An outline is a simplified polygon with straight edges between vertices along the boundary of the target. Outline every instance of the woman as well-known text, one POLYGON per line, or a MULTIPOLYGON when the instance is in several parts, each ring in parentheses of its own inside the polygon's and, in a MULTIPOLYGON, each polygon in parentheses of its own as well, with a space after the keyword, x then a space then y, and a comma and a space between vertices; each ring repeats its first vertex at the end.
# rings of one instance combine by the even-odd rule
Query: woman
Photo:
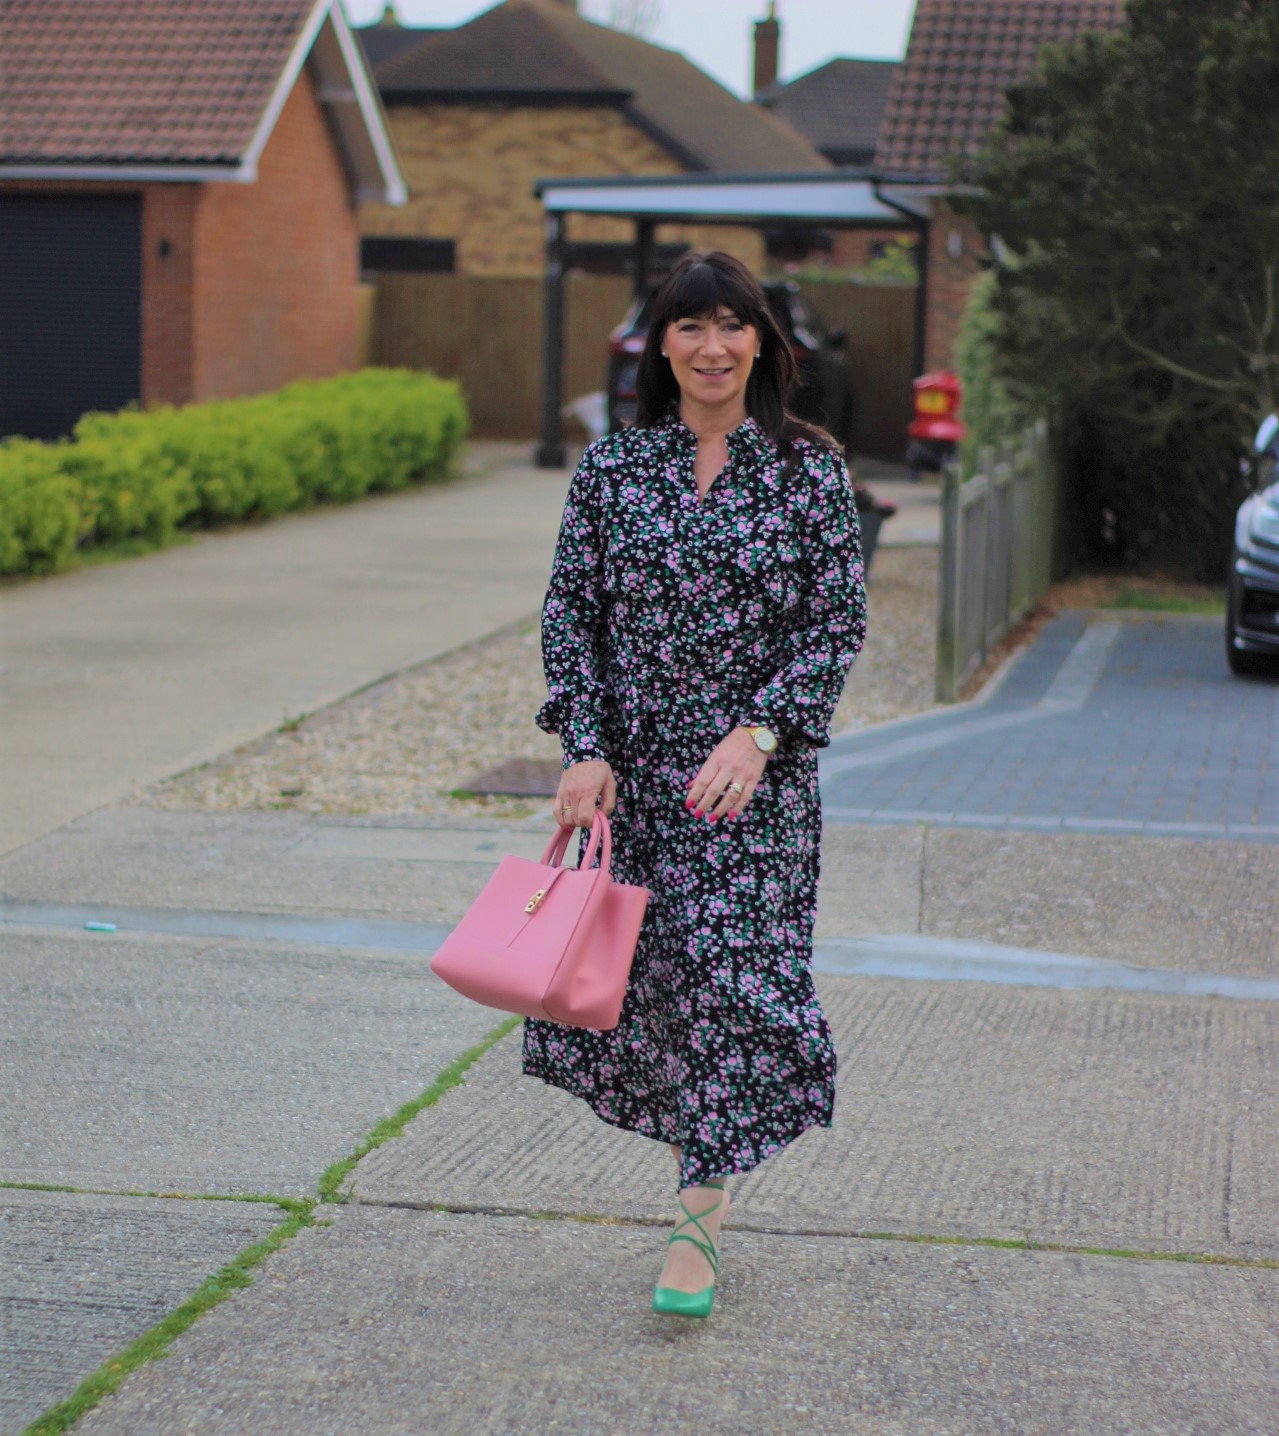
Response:
POLYGON ((604 1121, 670 1144, 679 1164, 679 1214, 654 1298, 654 1310, 706 1317, 712 1308, 727 1176, 750 1170, 812 1126, 831 1123, 836 1063, 833 1042, 809 976, 821 830, 815 756, 866 628, 859 531, 847 470, 830 437, 796 420, 784 408, 796 366, 757 281, 739 261, 717 252, 681 258, 658 293, 637 379, 638 426, 590 445, 571 483, 543 614, 543 654, 549 697, 536 721, 563 741, 564 768, 554 806, 560 825, 587 827, 598 804, 613 817, 615 876, 650 888, 651 898, 618 1028, 601 1033, 530 1020, 524 1034, 524 1071, 586 1099, 604 1121))

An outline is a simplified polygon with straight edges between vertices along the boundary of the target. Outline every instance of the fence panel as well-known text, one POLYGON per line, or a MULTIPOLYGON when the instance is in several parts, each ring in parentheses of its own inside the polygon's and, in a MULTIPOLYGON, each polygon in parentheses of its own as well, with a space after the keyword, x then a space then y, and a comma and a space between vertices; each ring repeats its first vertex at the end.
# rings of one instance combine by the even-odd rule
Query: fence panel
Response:
POLYGON ((897 462, 904 458, 907 428, 913 416, 912 383, 914 376, 914 326, 918 289, 903 285, 811 284, 800 288, 827 326, 845 330, 855 402, 855 450, 860 453, 897 462))
MULTIPOLYGON (((377 279, 372 350, 375 363, 425 369, 461 382, 471 409, 473 431, 479 436, 532 439, 539 433, 542 306, 542 280, 445 274, 383 275, 377 279)), ((825 284, 805 291, 828 326, 845 328, 857 409, 857 449, 880 457, 901 458, 911 411, 911 362, 915 289, 825 284)), ((608 335, 626 312, 632 288, 626 277, 570 275, 566 287, 564 395, 569 399, 605 388, 608 335)))
MULTIPOLYGON (((539 432, 542 307, 542 281, 532 278, 503 278, 446 274, 384 275, 378 278, 374 346, 375 363, 429 370, 462 383, 471 411, 473 432, 482 437, 533 438, 539 432)), ((632 291, 626 278, 573 275, 567 284, 565 339, 565 394, 570 398, 605 387, 608 334, 623 315, 632 291)))
POLYGON ((955 462, 943 474, 941 578, 937 630, 936 698, 941 702, 954 702, 968 679, 978 670, 992 648, 1039 599, 1051 583, 1051 559, 1059 477, 1045 426, 1041 422, 1015 448, 999 454, 983 449, 974 475, 964 481, 955 462))

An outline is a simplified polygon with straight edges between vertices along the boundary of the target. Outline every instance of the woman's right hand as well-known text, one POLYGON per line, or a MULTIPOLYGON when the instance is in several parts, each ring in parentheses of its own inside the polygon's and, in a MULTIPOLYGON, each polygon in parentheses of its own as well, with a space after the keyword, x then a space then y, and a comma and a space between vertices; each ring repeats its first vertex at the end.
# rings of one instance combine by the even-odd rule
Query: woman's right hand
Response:
POLYGON ((553 804, 556 821, 563 827, 590 827, 598 804, 606 816, 611 816, 616 804, 616 785, 611 766, 604 760, 591 760, 573 764, 563 772, 553 804))

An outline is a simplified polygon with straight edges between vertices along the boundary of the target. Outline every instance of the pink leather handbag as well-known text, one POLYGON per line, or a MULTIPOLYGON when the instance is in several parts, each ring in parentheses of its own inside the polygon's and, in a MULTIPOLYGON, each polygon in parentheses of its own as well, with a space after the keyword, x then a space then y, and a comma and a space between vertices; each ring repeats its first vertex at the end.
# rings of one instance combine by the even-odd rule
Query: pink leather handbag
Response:
POLYGON ((616 883, 610 877, 612 842, 608 818, 596 812, 589 845, 578 869, 561 865, 574 829, 560 828, 539 863, 516 856, 506 856, 467 913, 431 959, 430 970, 463 995, 486 1006, 567 1025, 608 1031, 617 1025, 649 892, 646 888, 616 883), (600 867, 590 868, 598 851, 600 867))

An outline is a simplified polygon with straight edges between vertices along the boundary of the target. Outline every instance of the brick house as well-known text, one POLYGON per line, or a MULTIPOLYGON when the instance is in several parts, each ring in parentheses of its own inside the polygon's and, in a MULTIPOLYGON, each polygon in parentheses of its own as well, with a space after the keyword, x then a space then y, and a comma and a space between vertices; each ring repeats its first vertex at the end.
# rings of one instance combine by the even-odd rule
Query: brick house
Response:
POLYGON ((927 369, 952 368, 954 339, 985 248, 983 237, 969 219, 956 213, 947 202, 949 157, 978 149, 1003 112, 1005 89, 1029 76, 1044 43, 1070 41, 1085 31, 1114 31, 1123 25, 1123 0, 917 0, 906 57, 892 79, 876 161, 877 171, 893 177, 892 190, 929 214, 925 349, 927 369))
MULTIPOLYGON (((420 267, 450 268, 469 274, 537 275, 544 266, 544 219, 532 187, 543 177, 826 170, 830 162, 783 121, 731 94, 682 56, 577 15, 575 0, 506 0, 455 29, 424 32, 415 46, 371 29, 358 32, 365 41, 410 193, 402 210, 367 204, 360 213, 363 233, 377 240, 399 239, 404 257, 416 242, 427 260, 420 267)), ((620 245, 613 259, 620 265, 629 230, 608 219, 575 220, 570 240, 594 245, 597 265, 608 268, 610 244, 620 245)), ((759 265, 764 244, 757 232, 688 229, 668 238, 721 244, 759 265)))
POLYGON ((359 316, 358 203, 402 201, 404 193, 376 93, 337 0, 8 0, 0 9, 0 48, 7 64, 0 110, 0 309, 6 332, 0 351, 0 432, 53 438, 88 410, 196 401, 271 390, 297 377, 330 375, 356 366, 359 316))

